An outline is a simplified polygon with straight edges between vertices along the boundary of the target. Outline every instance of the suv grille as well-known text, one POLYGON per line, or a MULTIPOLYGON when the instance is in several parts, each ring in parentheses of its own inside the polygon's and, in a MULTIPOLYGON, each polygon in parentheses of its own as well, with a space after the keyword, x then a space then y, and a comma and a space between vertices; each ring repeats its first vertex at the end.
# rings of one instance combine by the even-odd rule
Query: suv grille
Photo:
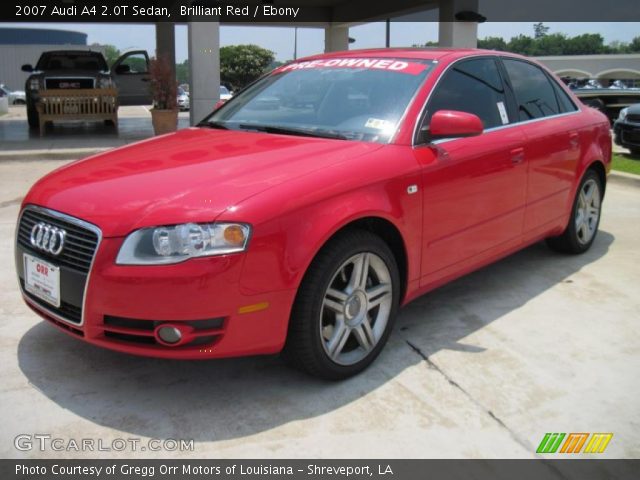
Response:
POLYGON ((45 89, 94 89, 94 79, 90 78, 49 78, 45 79, 45 89))
POLYGON ((26 209, 23 213, 18 230, 18 242, 20 246, 46 259, 50 259, 60 266, 64 266, 88 274, 98 241, 98 237, 96 233, 85 228, 39 211, 26 209), (64 229, 67 233, 63 250, 59 255, 55 256, 39 250, 34 249, 30 242, 30 236, 33 226, 40 221, 64 229))
POLYGON ((640 123, 640 114, 627 114, 626 119, 627 122, 638 123, 640 123))

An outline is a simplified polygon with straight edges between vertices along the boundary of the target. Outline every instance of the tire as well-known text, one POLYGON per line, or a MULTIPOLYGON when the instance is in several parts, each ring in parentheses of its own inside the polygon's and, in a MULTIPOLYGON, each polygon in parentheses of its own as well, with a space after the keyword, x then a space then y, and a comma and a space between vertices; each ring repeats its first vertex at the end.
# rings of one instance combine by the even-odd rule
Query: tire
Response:
POLYGON ((27 116, 28 124, 31 129, 38 129, 39 127, 39 115, 36 109, 34 108, 30 108, 28 105, 27 110, 27 116))
POLYGON ((389 336, 397 314, 400 292, 400 277, 394 256, 387 244, 379 237, 367 231, 354 229, 341 234, 328 242, 315 258, 304 277, 293 305, 288 334, 283 354, 289 364, 314 376, 329 380, 341 380, 357 374, 369 366, 381 351, 389 336), (363 271, 362 265, 366 265, 366 277, 356 274, 363 271))
POLYGON ((548 238, 547 243, 551 249, 564 253, 579 254, 586 252, 591 246, 597 234, 601 213, 603 185, 599 177, 595 171, 590 169, 585 174, 577 191, 573 204, 570 220, 564 232, 560 236, 548 238))
POLYGON ((636 148, 631 148, 629 149, 632 156, 635 156, 640 157, 640 149, 636 148))
POLYGON ((13 105, 25 105, 26 103, 25 101, 21 99, 18 99, 13 102, 13 105))

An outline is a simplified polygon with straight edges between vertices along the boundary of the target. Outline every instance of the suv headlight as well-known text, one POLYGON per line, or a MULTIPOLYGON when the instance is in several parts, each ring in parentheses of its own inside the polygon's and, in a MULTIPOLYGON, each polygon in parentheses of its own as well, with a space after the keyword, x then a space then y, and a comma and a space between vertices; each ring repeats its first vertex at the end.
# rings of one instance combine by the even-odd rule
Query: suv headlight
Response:
POLYGON ((618 119, 623 122, 626 118, 628 111, 628 107, 627 107, 620 110, 618 119))
POLYGON ((109 77, 101 77, 99 78, 98 79, 98 83, 97 87, 102 89, 103 88, 110 88, 114 86, 113 78, 109 77))
POLYGON ((29 89, 32 90, 40 90, 40 79, 38 78, 32 78, 29 82, 29 89))
POLYGON ((220 223, 204 224, 189 223, 185 224, 141 229, 133 232, 126 238, 117 256, 116 263, 122 265, 163 265, 177 263, 193 258, 207 256, 220 255, 241 252, 245 250, 251 233, 251 228, 248 224, 236 223, 220 223))

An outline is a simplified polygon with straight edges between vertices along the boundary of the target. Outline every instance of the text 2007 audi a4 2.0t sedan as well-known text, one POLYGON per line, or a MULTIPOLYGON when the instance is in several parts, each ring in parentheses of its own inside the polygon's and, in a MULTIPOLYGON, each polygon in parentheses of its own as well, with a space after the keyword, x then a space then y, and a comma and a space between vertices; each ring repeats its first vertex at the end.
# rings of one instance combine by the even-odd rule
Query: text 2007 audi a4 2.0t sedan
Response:
POLYGON ((363 370, 376 358, 388 338, 399 307, 431 289, 545 238, 552 248, 576 254, 588 250, 596 235, 611 157, 611 139, 607 117, 581 103, 546 68, 519 56, 479 50, 386 49, 343 52, 312 57, 285 65, 252 84, 194 127, 94 156, 60 168, 37 182, 24 200, 17 227, 16 265, 23 298, 34 311, 71 335, 95 345, 133 354, 180 359, 196 359, 283 352, 292 364, 322 378, 344 378, 363 370))

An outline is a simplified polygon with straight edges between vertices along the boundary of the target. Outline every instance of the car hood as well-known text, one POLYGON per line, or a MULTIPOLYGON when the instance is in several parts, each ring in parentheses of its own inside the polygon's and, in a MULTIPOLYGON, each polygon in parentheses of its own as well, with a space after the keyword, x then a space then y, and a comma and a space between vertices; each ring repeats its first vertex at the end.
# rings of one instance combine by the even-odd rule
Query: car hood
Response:
POLYGON ((212 221, 227 209, 233 210, 241 201, 290 180, 381 148, 381 144, 304 137, 200 128, 188 128, 175 133, 143 141, 90 157, 65 166, 44 177, 35 184, 25 199, 23 204, 36 204, 74 216, 99 226, 104 236, 123 236, 135 229, 154 225, 212 221))

